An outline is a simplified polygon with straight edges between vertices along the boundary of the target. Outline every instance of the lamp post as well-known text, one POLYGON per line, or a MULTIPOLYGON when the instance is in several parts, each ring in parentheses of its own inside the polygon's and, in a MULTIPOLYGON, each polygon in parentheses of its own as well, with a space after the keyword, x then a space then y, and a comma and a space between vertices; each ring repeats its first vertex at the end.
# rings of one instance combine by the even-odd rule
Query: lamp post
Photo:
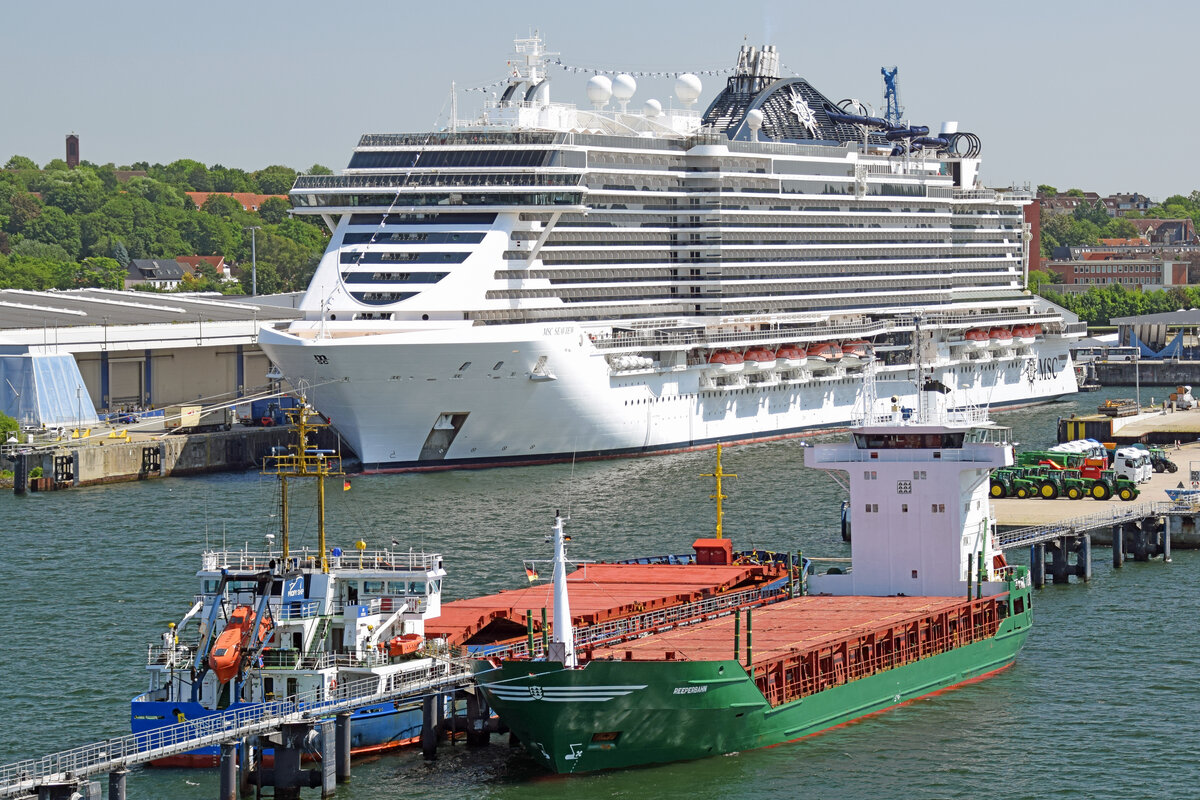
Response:
POLYGON ((251 231, 252 243, 252 296, 257 296, 256 273, 256 245, 255 232, 261 228, 261 226, 250 226, 243 229, 251 231))
POLYGON ((1140 392, 1140 345, 1139 348, 1134 354, 1135 372, 1135 392, 1137 405, 1139 414, 1141 413, 1140 392))

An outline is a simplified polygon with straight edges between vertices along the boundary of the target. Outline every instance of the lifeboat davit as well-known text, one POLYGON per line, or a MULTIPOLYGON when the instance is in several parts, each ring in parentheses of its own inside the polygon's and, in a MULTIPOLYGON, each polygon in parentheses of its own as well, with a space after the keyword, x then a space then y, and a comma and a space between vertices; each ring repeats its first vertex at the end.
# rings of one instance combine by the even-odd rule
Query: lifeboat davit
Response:
POLYGON ((843 343, 841 347, 842 357, 842 363, 851 366, 860 364, 869 357, 869 343, 864 340, 852 340, 843 343))
POLYGON ((796 345, 784 345, 777 350, 775 354, 777 363, 786 368, 797 368, 805 365, 807 361, 807 354, 806 350, 796 345))
POLYGON ((774 368, 776 364, 776 356, 773 350, 765 348, 749 348, 744 354, 744 367, 747 372, 764 371, 774 368))
POLYGON ((976 350, 986 348, 990 343, 990 337, 988 329, 976 328, 967 331, 964 336, 968 349, 976 350))
MULTIPOLYGON (((234 610, 229 621, 215 642, 208 658, 208 663, 222 685, 228 682, 239 672, 243 655, 249 647, 254 634, 255 620, 254 609, 249 605, 241 605, 234 610)), ((270 637, 273 625, 269 618, 264 618, 258 629, 258 645, 262 644, 270 637)))
POLYGON ((841 347, 835 343, 831 342, 823 342, 809 347, 807 351, 808 357, 829 362, 836 362, 840 361, 843 355, 841 347))
POLYGON ((1011 329, 1004 327, 994 327, 989 332, 990 346, 1000 348, 1011 346, 1013 341, 1013 335, 1011 329))
POLYGON ((410 633, 395 637, 388 641, 387 646, 388 656, 395 657, 412 654, 419 650, 423 642, 423 638, 420 634, 410 633))
POLYGON ((710 357, 708 363, 712 366, 716 367, 718 372, 723 373, 731 373, 741 371, 744 367, 744 359, 741 354, 730 350, 717 350, 710 357))

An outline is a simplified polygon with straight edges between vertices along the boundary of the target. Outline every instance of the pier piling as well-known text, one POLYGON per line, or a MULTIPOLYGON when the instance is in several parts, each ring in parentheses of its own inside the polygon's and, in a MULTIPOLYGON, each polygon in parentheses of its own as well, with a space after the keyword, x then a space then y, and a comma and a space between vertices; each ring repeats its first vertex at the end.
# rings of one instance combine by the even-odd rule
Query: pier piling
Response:
POLYGON ((337 714, 335 727, 336 749, 336 759, 337 765, 336 776, 337 782, 342 783, 349 782, 351 775, 351 713, 347 711, 337 714))
POLYGON ((1030 555, 1032 579, 1034 588, 1043 588, 1045 584, 1045 543, 1040 542, 1035 544, 1031 545, 1031 557, 1030 555))
POLYGON ((236 800, 238 788, 237 773, 237 747, 235 742, 225 742, 220 745, 219 786, 219 800, 236 800))
POLYGON ((38 800, 71 800, 73 798, 82 796, 80 792, 80 784, 76 781, 67 781, 59 783, 43 783, 37 787, 37 796, 38 800))
POLYGON ((430 762, 436 759, 437 725, 435 705, 439 697, 431 695, 423 698, 422 702, 423 710, 422 728, 420 737, 423 757, 430 762))
POLYGON ((1123 535, 1124 529, 1122 525, 1118 524, 1112 526, 1112 542, 1113 564, 1113 568, 1121 568, 1124 563, 1124 540, 1123 535))
POLYGON ((126 800, 126 795, 127 777, 129 773, 128 769, 124 767, 119 767, 109 773, 108 786, 108 800, 126 800))
POLYGON ((1091 552, 1092 546, 1091 535, 1086 533, 1076 539, 1077 547, 1077 551, 1075 570, 1076 576, 1087 582, 1091 580, 1092 576, 1091 552))
POLYGON ((1163 519, 1162 548, 1162 552, 1164 563, 1171 563, 1171 545, 1172 527, 1175 522, 1175 518, 1168 516, 1163 519))
POLYGON ((322 798, 328 798, 334 795, 337 788, 339 766, 337 755, 337 739, 336 732, 337 724, 334 719, 325 719, 318 723, 321 745, 320 749, 321 761, 320 767, 321 779, 320 785, 322 798))

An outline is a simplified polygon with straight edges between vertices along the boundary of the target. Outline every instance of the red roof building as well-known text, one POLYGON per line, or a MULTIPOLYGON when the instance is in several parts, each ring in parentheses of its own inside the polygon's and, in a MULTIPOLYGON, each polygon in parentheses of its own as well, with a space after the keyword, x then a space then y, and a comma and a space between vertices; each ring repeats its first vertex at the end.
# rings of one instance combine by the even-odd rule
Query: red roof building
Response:
POLYGON ((197 207, 201 207, 208 198, 215 194, 233 197, 245 211, 257 212, 263 201, 268 198, 277 198, 287 201, 287 195, 270 195, 240 192, 185 192, 187 196, 193 200, 197 207))

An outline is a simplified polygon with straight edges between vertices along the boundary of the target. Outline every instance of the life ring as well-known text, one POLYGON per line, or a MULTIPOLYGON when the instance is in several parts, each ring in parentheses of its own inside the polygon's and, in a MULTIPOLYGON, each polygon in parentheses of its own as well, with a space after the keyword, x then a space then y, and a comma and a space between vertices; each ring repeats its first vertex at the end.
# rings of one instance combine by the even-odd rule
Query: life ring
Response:
POLYGON ((266 427, 271 427, 274 423, 273 419, 269 416, 265 416, 260 419, 261 426, 266 427))
POLYGON ((336 678, 330 680, 330 691, 335 691, 337 687, 337 682, 336 678))

